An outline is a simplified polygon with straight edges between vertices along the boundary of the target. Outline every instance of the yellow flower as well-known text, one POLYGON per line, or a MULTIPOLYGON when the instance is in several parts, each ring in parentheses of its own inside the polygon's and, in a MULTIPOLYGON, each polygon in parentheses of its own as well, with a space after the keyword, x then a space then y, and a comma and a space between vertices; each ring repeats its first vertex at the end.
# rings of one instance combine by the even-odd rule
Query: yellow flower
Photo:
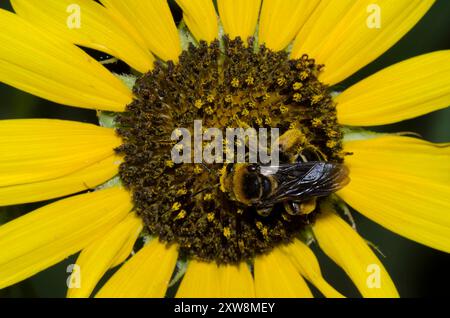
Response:
MULTIPOLYGON (((164 297, 176 267, 180 249, 190 252, 187 267, 177 293, 177 297, 312 297, 306 279, 327 297, 343 297, 323 278, 315 255, 299 234, 288 244, 275 244, 269 253, 249 255, 234 263, 197 256, 194 243, 181 238, 165 245, 157 236, 147 237, 157 225, 144 210, 150 208, 132 198, 128 175, 119 171, 119 165, 130 165, 127 150, 115 151, 127 141, 126 132, 116 133, 113 125, 104 127, 70 121, 42 119, 0 120, 0 205, 5 206, 70 196, 38 209, 0 227, 0 289, 17 283, 80 251, 77 261, 82 275, 81 288, 68 289, 68 297, 89 297, 107 270, 122 266, 99 291, 96 297, 164 297), (145 246, 133 253, 135 243, 142 231, 147 238, 145 246)), ((288 50, 289 58, 300 62, 298 74, 277 74, 273 84, 293 88, 298 95, 289 102, 313 102, 319 110, 327 98, 319 94, 312 100, 308 94, 309 83, 332 85, 337 84, 380 56, 408 32, 431 7, 433 0, 377 0, 383 15, 381 29, 373 30, 367 26, 367 7, 373 1, 218 0, 218 14, 211 0, 176 0, 185 15, 178 31, 166 0, 114 0, 77 0, 74 8, 72 0, 10 0, 17 14, 0 10, 0 81, 37 96, 65 105, 97 110, 101 116, 115 111, 123 124, 132 105, 138 102, 124 79, 113 74, 77 46, 99 50, 126 62, 137 73, 150 75, 156 64, 171 60, 177 65, 194 56, 183 57, 186 41, 213 49, 222 27, 230 42, 239 37, 244 40, 257 34, 258 42, 272 52, 288 50), (79 26, 67 19, 79 18, 79 26)), ((343 159, 350 172, 351 182, 337 193, 336 202, 346 203, 367 217, 388 229, 415 241, 446 252, 450 252, 450 148, 448 144, 434 144, 411 137, 359 133, 350 127, 389 124, 422 115, 448 106, 450 102, 450 51, 439 51, 412 58, 384 69, 336 95, 328 105, 335 105, 339 125, 347 128, 342 150, 318 149, 329 154, 349 153, 343 159)), ((361 236, 336 213, 339 206, 325 200, 313 225, 307 229, 321 249, 344 270, 364 297, 397 297, 398 293, 386 270, 361 236), (380 288, 373 288, 368 281, 368 269, 374 266, 379 270, 380 288)), ((193 192, 186 183, 178 188, 156 193, 155 188, 147 187, 145 197, 174 196, 159 216, 174 226, 190 222, 194 209, 176 201, 193 192)), ((221 224, 223 215, 213 213, 212 206, 206 206, 200 223, 221 228, 220 240, 234 240, 242 250, 249 244, 232 224, 221 224)), ((208 117, 223 127, 234 124, 221 119, 239 120, 237 115, 243 108, 230 102, 255 103, 232 96, 219 96, 220 92, 205 92, 215 95, 214 103, 228 105, 208 117)), ((276 124, 280 119, 258 111, 258 106, 272 104, 279 112, 276 91, 264 91, 248 116, 254 116, 256 125, 262 124, 261 118, 276 124)), ((193 80, 193 96, 177 95, 184 105, 197 105, 196 111, 203 111, 196 100, 213 102, 195 90, 203 84, 193 80)), ((234 90, 259 88, 258 73, 254 72, 251 85, 229 85, 234 90)), ((330 148, 340 147, 341 141, 335 130, 328 130, 330 148)), ((261 223, 262 240, 270 240, 273 229, 261 223)), ((170 111, 163 109, 157 113, 170 123, 170 111)), ((166 164, 169 157, 161 161, 165 168, 175 170, 184 168, 166 164)), ((209 172, 202 168, 196 178, 202 178, 209 172)), ((321 126, 325 127, 329 118, 320 118, 321 126)), ((215 200, 205 200, 201 203, 211 205, 215 200)), ((158 173, 156 169, 139 173, 158 173)), ((300 127, 296 121, 287 126, 300 127)), ((165 180, 162 173, 157 180, 165 180)))

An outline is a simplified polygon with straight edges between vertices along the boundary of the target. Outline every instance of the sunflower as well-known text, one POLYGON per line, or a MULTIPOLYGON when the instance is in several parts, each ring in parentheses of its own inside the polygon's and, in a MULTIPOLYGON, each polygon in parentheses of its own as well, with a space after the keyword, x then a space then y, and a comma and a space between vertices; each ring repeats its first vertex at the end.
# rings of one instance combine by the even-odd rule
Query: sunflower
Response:
POLYGON ((429 53, 395 64, 340 92, 336 85, 384 53, 412 28, 435 2, 430 0, 321 0, 218 0, 216 8, 212 0, 176 0, 183 13, 183 21, 176 25, 166 0, 43 0, 39 1, 11 0, 15 13, 0 10, 0 81, 55 103, 96 110, 100 125, 53 119, 0 120, 0 206, 61 199, 0 226, 0 289, 17 283, 79 252, 75 265, 82 283, 67 292, 68 297, 164 297, 170 285, 178 297, 312 297, 308 283, 312 284, 326 297, 343 297, 324 278, 310 244, 316 245, 346 272, 363 297, 398 297, 397 289, 377 256, 348 221, 350 207, 391 231, 438 250, 450 252, 449 180, 450 145, 435 144, 403 134, 378 134, 359 128, 398 122, 447 107, 450 102, 450 50, 429 53), (219 185, 224 164, 207 165, 175 163, 170 159, 171 133, 182 127, 190 127, 198 117, 209 127, 278 127, 282 132, 299 131, 296 148, 303 157, 346 165, 351 182, 337 192, 314 201, 308 213, 289 213, 289 207, 277 206, 265 217, 250 207, 240 205, 219 185), (131 72, 119 75, 108 70, 107 62, 127 63, 131 72), (107 53, 112 59, 100 63, 85 52, 87 48, 107 53), (97 286, 105 273, 114 268, 116 273, 102 286, 97 286))

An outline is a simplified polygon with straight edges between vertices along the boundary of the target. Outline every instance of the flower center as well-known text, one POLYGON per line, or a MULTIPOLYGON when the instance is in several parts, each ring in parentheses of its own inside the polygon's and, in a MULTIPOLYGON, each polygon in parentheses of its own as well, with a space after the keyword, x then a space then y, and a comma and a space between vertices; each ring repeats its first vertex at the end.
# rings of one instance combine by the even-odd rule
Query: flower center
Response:
MULTIPOLYGON (((226 128, 278 128, 282 137, 292 134, 293 138, 287 138, 289 146, 281 150, 280 161, 285 164, 300 161, 342 162, 341 131, 337 123, 335 107, 327 87, 318 80, 321 67, 306 55, 297 60, 290 60, 287 52, 274 52, 262 46, 256 46, 251 38, 246 45, 239 39, 231 40, 226 37, 209 45, 203 42, 197 47, 191 46, 182 53, 177 64, 157 62, 153 70, 142 76, 136 83, 134 90, 136 98, 118 118, 118 132, 124 143, 117 151, 125 155, 125 159, 120 168, 120 176, 124 184, 133 194, 135 209, 145 222, 149 234, 169 243, 177 243, 185 256, 220 263, 233 263, 249 260, 261 253, 268 252, 276 246, 291 241, 308 224, 314 221, 321 198, 304 202, 303 213, 296 213, 288 205, 277 202, 262 212, 253 204, 239 198, 238 184, 234 177, 228 184, 224 179, 232 166, 223 163, 201 164, 172 162, 171 151, 177 142, 171 139, 173 132, 182 127, 193 130, 195 120, 201 120, 204 128, 219 128, 225 136, 226 128)), ((250 197, 253 189, 245 189, 245 184, 243 190, 250 197)))

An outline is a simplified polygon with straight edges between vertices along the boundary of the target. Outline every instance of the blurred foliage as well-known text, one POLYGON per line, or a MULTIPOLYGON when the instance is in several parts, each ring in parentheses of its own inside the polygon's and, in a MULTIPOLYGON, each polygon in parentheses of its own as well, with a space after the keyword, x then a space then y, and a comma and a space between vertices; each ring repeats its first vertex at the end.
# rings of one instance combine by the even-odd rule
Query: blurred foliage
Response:
MULTIPOLYGON (((358 214, 354 213, 360 233, 368 240, 379 246, 385 256, 383 261, 403 297, 434 296, 445 296, 449 293, 442 294, 443 287, 449 284, 449 276, 446 271, 449 267, 449 256, 445 254, 410 241, 386 230, 358 214)), ((450 14, 450 0, 438 0, 422 21, 398 43, 378 59, 339 85, 343 89, 367 76, 392 64, 414 56, 442 49, 450 49, 450 31, 448 18, 450 14)), ((95 112, 54 104, 0 83, 1 108, 0 119, 23 118, 55 118, 75 120, 86 122, 96 122, 95 112)), ((66 271, 67 265, 74 262, 75 255, 48 269, 23 282, 0 291, 0 297, 63 297, 65 293, 67 275, 66 271)), ((374 127, 378 131, 394 132, 399 131, 411 131, 419 133, 423 138, 436 142, 450 141, 450 109, 446 109, 419 118, 388 126, 374 127)), ((342 272, 319 249, 315 249, 325 276, 328 280, 334 282, 338 290, 348 295, 357 295, 356 290, 342 272)), ((0 223, 6 222, 18 216, 28 212, 44 204, 40 203, 0 208, 0 223)), ((1 1, 0 7, 12 10, 8 1, 1 1)), ((180 19, 180 12, 176 11, 176 18, 180 19)), ((176 6, 172 4, 172 9, 177 10, 176 6)))

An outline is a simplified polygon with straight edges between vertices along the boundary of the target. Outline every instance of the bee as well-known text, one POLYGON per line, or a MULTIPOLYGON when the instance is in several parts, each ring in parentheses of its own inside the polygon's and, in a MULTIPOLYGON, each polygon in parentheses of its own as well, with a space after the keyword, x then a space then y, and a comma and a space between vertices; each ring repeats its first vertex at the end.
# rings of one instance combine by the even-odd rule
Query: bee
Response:
POLYGON ((222 171, 220 179, 220 186, 222 191, 227 193, 230 199, 248 207, 254 207, 260 216, 269 216, 275 204, 283 204, 286 212, 291 215, 305 215, 315 211, 317 198, 327 196, 339 190, 350 182, 348 167, 340 163, 325 162, 320 155, 317 160, 310 161, 300 152, 294 149, 304 148, 306 140, 299 130, 288 130, 288 131, 279 138, 279 143, 281 150, 289 159, 289 163, 282 163, 277 166, 245 163, 238 163, 225 165, 222 171))
POLYGON ((330 195, 344 187, 349 181, 348 170, 343 164, 315 161, 310 162, 302 162, 282 164, 275 166, 266 166, 258 164, 239 163, 226 165, 221 177, 221 189, 229 195, 230 199, 248 207, 255 207, 258 214, 262 216, 269 216, 275 204, 282 203, 287 213, 293 215, 309 214, 316 209, 316 198, 330 195))

